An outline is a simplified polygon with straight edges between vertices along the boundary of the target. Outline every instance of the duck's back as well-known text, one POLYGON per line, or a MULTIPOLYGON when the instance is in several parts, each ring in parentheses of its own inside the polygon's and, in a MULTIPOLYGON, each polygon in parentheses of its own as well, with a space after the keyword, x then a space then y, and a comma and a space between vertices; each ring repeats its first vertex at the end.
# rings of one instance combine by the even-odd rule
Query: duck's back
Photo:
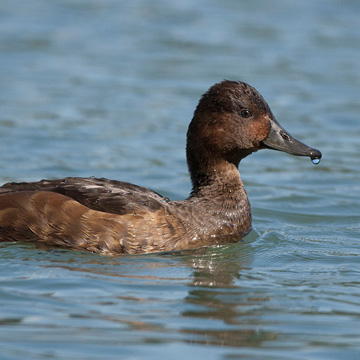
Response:
POLYGON ((124 182, 92 178, 68 178, 59 180, 44 180, 33 183, 9 183, 0 188, 0 241, 33 241, 81 250, 87 250, 109 254, 121 254, 128 253, 133 254, 160 251, 167 251, 177 249, 177 242, 187 234, 181 220, 169 211, 170 201, 149 189, 124 182))
POLYGON ((86 178, 66 177, 68 178, 53 180, 42 180, 38 182, 24 183, 8 183, 0 187, 0 195, 18 192, 32 192, 45 191, 58 193, 67 196, 85 206, 91 209, 104 212, 122 215, 142 210, 151 211, 155 211, 161 208, 168 200, 150 189, 125 182, 100 178, 86 178))

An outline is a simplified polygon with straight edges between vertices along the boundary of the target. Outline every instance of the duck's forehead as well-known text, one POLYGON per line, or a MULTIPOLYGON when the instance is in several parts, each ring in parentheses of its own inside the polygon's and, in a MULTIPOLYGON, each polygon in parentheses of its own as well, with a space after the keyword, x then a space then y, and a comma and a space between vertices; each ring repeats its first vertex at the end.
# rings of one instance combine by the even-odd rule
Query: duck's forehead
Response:
POLYGON ((267 105, 265 101, 258 91, 254 88, 246 83, 240 82, 228 81, 224 81, 214 86, 209 91, 214 93, 215 97, 225 99, 223 98, 228 98, 233 106, 237 107, 241 107, 254 105, 261 109, 265 111, 267 110, 267 105))
POLYGON ((263 98, 257 90, 251 86, 245 83, 238 83, 238 86, 233 88, 234 94, 238 99, 243 101, 246 102, 253 103, 257 106, 262 107, 266 104, 263 98))
POLYGON ((246 83, 242 82, 231 81, 225 80, 225 81, 218 83, 214 85, 210 88, 209 92, 224 93, 228 92, 234 95, 243 96, 254 96, 259 95, 255 88, 254 88, 246 83))

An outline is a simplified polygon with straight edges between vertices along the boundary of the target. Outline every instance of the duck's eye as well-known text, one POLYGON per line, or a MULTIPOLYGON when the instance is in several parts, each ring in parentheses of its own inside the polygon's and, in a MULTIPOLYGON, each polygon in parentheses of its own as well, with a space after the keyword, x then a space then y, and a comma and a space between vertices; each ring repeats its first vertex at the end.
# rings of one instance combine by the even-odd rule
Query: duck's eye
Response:
POLYGON ((252 114, 249 110, 245 109, 243 111, 242 109, 240 113, 243 118, 248 118, 252 116, 252 114))

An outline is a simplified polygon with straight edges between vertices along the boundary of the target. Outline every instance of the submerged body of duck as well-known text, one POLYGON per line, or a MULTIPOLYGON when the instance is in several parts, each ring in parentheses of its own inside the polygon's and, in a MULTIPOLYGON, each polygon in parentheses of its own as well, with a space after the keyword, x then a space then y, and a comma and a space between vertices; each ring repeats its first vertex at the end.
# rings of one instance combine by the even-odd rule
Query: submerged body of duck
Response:
POLYGON ((296 140, 279 125, 266 102, 254 88, 242 82, 224 81, 211 87, 201 98, 188 129, 186 155, 193 188, 189 198, 181 201, 172 201, 146 188, 123 182, 92 178, 67 178, 59 180, 44 180, 33 183, 9 183, 0 187, 0 241, 33 241, 58 246, 107 254, 133 254, 180 250, 238 241, 251 230, 251 208, 238 169, 241 159, 262 148, 270 148, 302 156, 308 156, 314 161, 321 158, 320 152, 296 140))

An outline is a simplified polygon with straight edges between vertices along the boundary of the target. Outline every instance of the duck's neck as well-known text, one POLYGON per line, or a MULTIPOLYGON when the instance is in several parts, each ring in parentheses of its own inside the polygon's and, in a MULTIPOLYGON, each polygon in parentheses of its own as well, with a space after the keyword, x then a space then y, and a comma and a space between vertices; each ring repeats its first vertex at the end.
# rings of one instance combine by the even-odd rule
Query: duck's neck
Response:
POLYGON ((198 168, 196 173, 192 173, 193 189, 189 199, 185 202, 190 202, 192 208, 195 209, 193 222, 201 224, 200 228, 205 229, 204 233, 221 235, 228 234, 245 234, 251 229, 251 211, 250 204, 236 165, 225 161, 205 168, 198 168))
POLYGON ((237 166, 235 164, 224 161, 206 165, 206 167, 200 167, 190 173, 193 187, 192 190, 191 197, 195 197, 199 198, 204 197, 215 197, 213 198, 231 197, 234 201, 239 200, 239 197, 242 198, 245 191, 237 166))
POLYGON ((191 193, 190 198, 196 199, 201 202, 211 203, 216 207, 218 211, 224 214, 228 213, 234 216, 239 216, 236 212, 248 211, 250 214, 250 206, 246 191, 240 177, 239 171, 236 165, 230 162, 224 161, 209 164, 205 167, 199 167, 195 173, 191 173, 191 176, 193 188, 191 193))

